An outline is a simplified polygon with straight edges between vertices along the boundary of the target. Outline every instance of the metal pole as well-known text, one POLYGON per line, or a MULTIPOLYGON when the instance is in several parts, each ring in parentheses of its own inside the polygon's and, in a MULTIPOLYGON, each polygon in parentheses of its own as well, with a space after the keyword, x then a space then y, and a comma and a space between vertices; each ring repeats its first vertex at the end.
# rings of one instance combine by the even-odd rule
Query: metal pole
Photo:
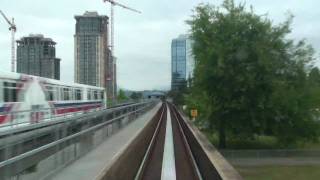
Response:
POLYGON ((112 98, 114 102, 115 100, 115 93, 116 95, 115 88, 115 67, 114 69, 115 65, 114 65, 115 63, 115 55, 114 34, 114 28, 115 30, 114 24, 115 26, 114 19, 115 21, 114 14, 114 5, 115 4, 111 3, 111 50, 112 66, 112 98))
POLYGON ((115 4, 111 3, 111 55, 114 56, 114 5, 115 4))
MULTIPOLYGON (((15 28, 11 28, 11 59, 12 57, 11 64, 11 71, 14 72, 15 72, 15 28)), ((14 18, 12 18, 12 24, 14 24, 14 18)))

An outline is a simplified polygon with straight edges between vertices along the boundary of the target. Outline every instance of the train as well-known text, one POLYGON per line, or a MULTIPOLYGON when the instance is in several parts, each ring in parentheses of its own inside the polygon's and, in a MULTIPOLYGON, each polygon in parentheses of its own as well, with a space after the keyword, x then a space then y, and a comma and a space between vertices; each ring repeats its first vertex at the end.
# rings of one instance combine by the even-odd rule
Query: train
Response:
POLYGON ((104 88, 74 83, 68 83, 58 80, 12 72, 4 72, 0 71, 0 127, 11 124, 36 123, 58 117, 69 115, 80 114, 105 108, 107 103, 106 97, 106 92, 104 88))

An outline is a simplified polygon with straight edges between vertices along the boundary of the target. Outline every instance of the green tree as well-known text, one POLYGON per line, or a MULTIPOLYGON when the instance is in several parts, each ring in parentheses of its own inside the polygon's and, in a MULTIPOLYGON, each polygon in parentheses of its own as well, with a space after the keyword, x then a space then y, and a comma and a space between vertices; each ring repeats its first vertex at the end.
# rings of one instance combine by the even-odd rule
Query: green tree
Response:
POLYGON ((131 99, 136 100, 141 99, 143 95, 142 94, 141 92, 133 92, 130 96, 131 99))
POLYGON ((308 77, 309 93, 311 94, 312 98, 311 97, 310 102, 312 105, 312 109, 315 114, 317 120, 319 116, 320 118, 320 72, 318 68, 317 67, 313 67, 310 72, 308 77))
POLYGON ((184 105, 185 103, 185 99, 184 97, 186 93, 187 95, 188 90, 187 85, 187 81, 183 80, 183 82, 181 79, 180 84, 180 85, 175 88, 177 89, 173 89, 169 91, 168 96, 170 96, 172 99, 174 104, 179 105, 184 105))
POLYGON ((124 101, 129 99, 125 94, 124 90, 120 89, 118 94, 117 99, 119 101, 124 101))
POLYGON ((316 86, 320 86, 320 73, 319 68, 315 67, 313 68, 312 68, 309 74, 309 80, 311 84, 316 86))
POLYGON ((291 15, 285 22, 275 26, 265 15, 257 15, 252 7, 248 11, 244 4, 236 5, 233 0, 225 0, 220 8, 209 4, 202 4, 195 8, 195 13, 188 22, 191 27, 191 35, 194 41, 193 50, 196 62, 195 74, 192 94, 204 95, 206 106, 211 110, 207 110, 208 124, 219 133, 219 146, 225 149, 227 136, 241 138, 252 138, 256 135, 267 134, 276 136, 281 141, 285 143, 292 143, 299 139, 311 139, 317 136, 318 130, 310 112, 311 104, 309 100, 312 98, 309 91, 303 91, 308 88, 307 66, 313 59, 313 49, 303 41, 296 43, 286 36, 291 32, 290 25, 293 18, 291 15))

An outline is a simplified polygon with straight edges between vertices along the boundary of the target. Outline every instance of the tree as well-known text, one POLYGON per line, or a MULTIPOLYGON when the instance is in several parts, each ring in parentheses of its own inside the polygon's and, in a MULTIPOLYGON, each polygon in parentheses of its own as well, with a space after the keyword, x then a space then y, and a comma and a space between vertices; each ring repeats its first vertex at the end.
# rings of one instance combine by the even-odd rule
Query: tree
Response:
POLYGON ((141 92, 133 92, 130 96, 131 99, 136 100, 141 99, 143 95, 142 94, 141 92))
POLYGON ((120 89, 117 97, 118 101, 123 101, 128 100, 128 98, 125 94, 124 90, 120 89))
POLYGON ((308 91, 311 95, 312 98, 310 99, 309 100, 312 105, 313 112, 314 112, 316 117, 314 118, 318 120, 318 117, 320 117, 320 72, 318 68, 317 67, 313 67, 315 68, 312 68, 309 74, 308 79, 308 87, 309 85, 308 91))
POLYGON ((185 103, 184 99, 184 95, 186 94, 188 90, 187 85, 187 81, 183 80, 180 80, 179 83, 180 84, 176 86, 175 89, 171 89, 168 94, 172 99, 174 104, 179 105, 184 105, 185 103))
POLYGON ((225 0, 220 8, 209 4, 202 4, 195 8, 195 13, 188 22, 191 27, 191 35, 194 41, 193 50, 196 62, 195 73, 193 85, 193 94, 201 92, 208 99, 204 101, 211 109, 207 110, 210 127, 218 131, 220 148, 225 148, 227 136, 242 138, 252 138, 256 135, 266 134, 275 135, 281 142, 290 143, 300 139, 311 139, 316 137, 318 132, 317 125, 312 119, 310 98, 312 98, 309 92, 303 91, 308 88, 307 71, 309 63, 314 60, 312 47, 301 41, 297 43, 286 37, 291 31, 290 27, 293 17, 289 16, 287 20, 279 25, 275 25, 264 15, 256 15, 252 7, 248 12, 244 4, 236 5, 233 0, 225 0))
POLYGON ((318 68, 317 67, 313 67, 315 68, 312 68, 309 74, 309 80, 311 84, 316 86, 320 86, 320 72, 318 68))

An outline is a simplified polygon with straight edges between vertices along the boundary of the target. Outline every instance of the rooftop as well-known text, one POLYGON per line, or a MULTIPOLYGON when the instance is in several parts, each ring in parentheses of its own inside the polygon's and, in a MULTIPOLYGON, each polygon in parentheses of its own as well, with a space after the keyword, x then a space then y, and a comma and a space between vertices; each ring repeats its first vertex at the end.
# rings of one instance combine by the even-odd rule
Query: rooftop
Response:
POLYGON ((29 36, 25 36, 23 37, 19 40, 16 41, 19 43, 20 43, 28 39, 40 39, 40 41, 50 42, 54 44, 56 44, 56 42, 55 42, 50 38, 45 38, 43 34, 29 34, 29 36))
POLYGON ((99 14, 95 11, 86 11, 84 14, 84 16, 99 16, 99 14))
POLYGON ((84 11, 86 12, 82 15, 75 15, 75 17, 76 19, 82 17, 91 17, 98 18, 96 17, 101 18, 108 18, 108 16, 104 15, 99 15, 97 11, 84 11))

